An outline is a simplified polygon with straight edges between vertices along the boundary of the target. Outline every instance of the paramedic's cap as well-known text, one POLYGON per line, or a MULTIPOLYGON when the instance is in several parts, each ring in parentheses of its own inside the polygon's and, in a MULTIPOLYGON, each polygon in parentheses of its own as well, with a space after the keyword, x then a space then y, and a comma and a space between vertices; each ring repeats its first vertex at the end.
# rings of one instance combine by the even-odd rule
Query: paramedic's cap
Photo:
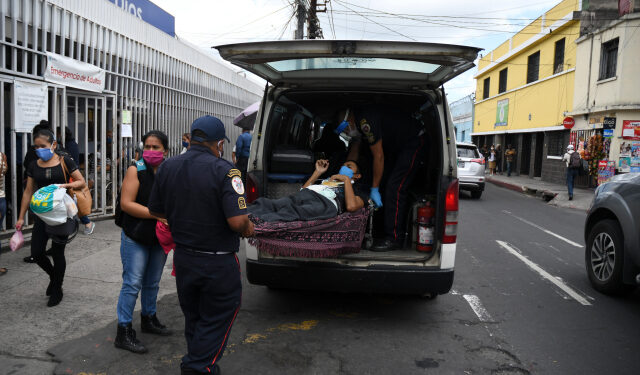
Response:
POLYGON ((568 145, 567 148, 569 150, 573 150, 574 148, 574 146, 572 145, 568 145))
POLYGON ((224 139, 230 142, 230 140, 226 137, 225 133, 225 129, 224 125, 221 120, 216 117, 208 115, 206 115, 197 119, 192 123, 191 128, 191 137, 193 141, 199 142, 218 141, 224 139), (194 136, 194 130, 201 130, 207 135, 206 138, 194 136))

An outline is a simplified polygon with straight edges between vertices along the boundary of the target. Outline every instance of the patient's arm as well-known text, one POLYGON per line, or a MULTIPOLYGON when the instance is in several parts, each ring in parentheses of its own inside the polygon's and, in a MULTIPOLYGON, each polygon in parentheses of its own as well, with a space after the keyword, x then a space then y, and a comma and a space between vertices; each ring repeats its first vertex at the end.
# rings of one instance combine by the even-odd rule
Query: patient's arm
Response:
POLYGON ((302 187, 302 188, 306 188, 311 185, 317 180, 319 179, 321 175, 325 173, 328 169, 329 165, 329 161, 324 159, 321 159, 317 161, 316 160, 315 169, 312 175, 302 187))
POLYGON ((350 178, 344 175, 338 175, 331 176, 331 179, 344 182, 345 202, 346 210, 349 212, 354 212, 359 210, 364 207, 364 201, 360 197, 355 195, 351 182, 350 178))

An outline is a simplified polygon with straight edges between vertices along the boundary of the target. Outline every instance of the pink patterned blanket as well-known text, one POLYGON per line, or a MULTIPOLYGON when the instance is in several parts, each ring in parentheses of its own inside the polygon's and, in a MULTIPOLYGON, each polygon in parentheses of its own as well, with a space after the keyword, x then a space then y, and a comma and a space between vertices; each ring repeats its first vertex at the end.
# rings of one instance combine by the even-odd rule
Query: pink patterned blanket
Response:
POLYGON ((252 215, 248 216, 255 225, 255 237, 249 239, 249 243, 255 246, 260 250, 276 256, 285 256, 315 258, 335 257, 342 254, 359 252, 362 246, 368 217, 368 209, 364 208, 354 213, 345 213, 333 218, 320 220, 287 222, 265 222, 252 215))

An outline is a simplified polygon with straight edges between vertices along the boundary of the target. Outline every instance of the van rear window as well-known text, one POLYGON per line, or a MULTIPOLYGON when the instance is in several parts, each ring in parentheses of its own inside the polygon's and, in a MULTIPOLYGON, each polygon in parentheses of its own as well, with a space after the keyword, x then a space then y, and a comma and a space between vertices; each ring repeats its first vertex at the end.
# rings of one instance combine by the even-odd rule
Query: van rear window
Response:
POLYGON ((405 71, 430 74, 434 72, 440 65, 414 61, 389 59, 387 58, 362 57, 320 57, 316 58, 293 59, 276 61, 268 63, 270 67, 280 72, 306 70, 331 69, 379 69, 386 70, 405 71))
POLYGON ((468 147, 458 146, 457 151, 457 155, 458 157, 467 158, 475 158, 479 157, 479 153, 475 147, 468 147))

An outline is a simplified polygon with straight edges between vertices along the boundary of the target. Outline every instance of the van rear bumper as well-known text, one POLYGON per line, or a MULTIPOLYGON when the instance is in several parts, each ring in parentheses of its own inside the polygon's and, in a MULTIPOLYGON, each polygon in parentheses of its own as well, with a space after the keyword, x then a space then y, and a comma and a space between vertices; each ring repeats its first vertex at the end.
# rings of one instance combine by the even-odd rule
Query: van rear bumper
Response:
POLYGON ((446 270, 413 266, 389 266, 383 265, 364 267, 356 267, 316 262, 303 262, 263 259, 265 260, 246 260, 246 267, 247 277, 250 283, 278 288, 313 290, 322 290, 342 292, 356 292, 402 294, 425 294, 429 293, 444 294, 449 292, 453 283, 454 269, 446 270))

